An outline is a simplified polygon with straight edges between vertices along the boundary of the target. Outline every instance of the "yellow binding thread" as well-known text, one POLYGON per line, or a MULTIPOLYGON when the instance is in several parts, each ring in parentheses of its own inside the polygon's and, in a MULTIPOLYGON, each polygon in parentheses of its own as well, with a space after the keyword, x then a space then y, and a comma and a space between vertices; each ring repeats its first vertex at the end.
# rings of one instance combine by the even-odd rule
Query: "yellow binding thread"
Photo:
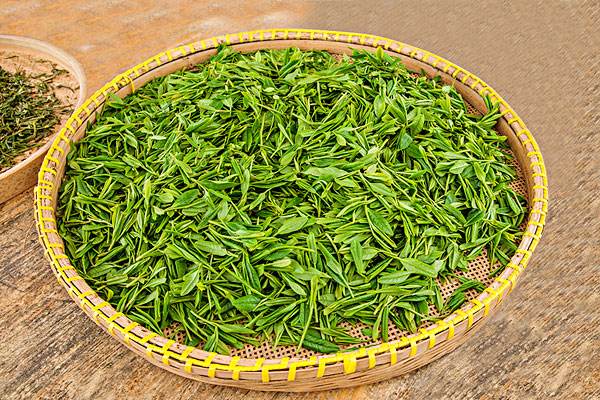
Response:
POLYGON ((165 343, 161 349, 161 351, 163 354, 161 360, 164 365, 170 365, 169 362, 170 352, 168 351, 170 348, 175 342, 175 340, 171 339, 165 343))
POLYGON ((273 364, 263 365, 261 371, 261 379, 263 383, 265 383, 269 382, 270 378, 269 373, 270 370, 279 369, 286 369, 288 365, 289 361, 289 357, 285 357, 281 359, 279 364, 273 364))
POLYGON ((239 356, 235 356, 231 358, 229 365, 229 366, 232 371, 232 379, 235 380, 239 380, 240 370, 237 368, 236 367, 238 362, 240 358, 239 356))
POLYGON ((429 336, 429 339, 428 348, 432 348, 434 347, 436 343, 436 339, 435 332, 426 328, 423 328, 419 331, 424 335, 429 336))
POLYGON ((185 350, 181 353, 180 360, 185 360, 185 362, 184 371, 189 374, 193 373, 192 372, 192 366, 193 360, 189 357, 191 353, 194 349, 194 347, 190 346, 186 346, 185 350))
POLYGON ((122 332, 124 336, 124 340, 125 344, 129 346, 130 342, 130 338, 131 336, 130 331, 134 328, 139 325, 137 322, 131 322, 130 324, 121 331, 122 332))
POLYGON ((418 348, 417 347, 416 342, 416 338, 411 338, 409 339, 408 339, 410 346, 410 347, 409 357, 414 357, 417 353, 418 348))
POLYGON ((312 356, 307 360, 302 360, 293 362, 289 364, 288 377, 288 381, 294 381, 296 378, 296 374, 297 368, 312 366, 316 364, 317 364, 317 358, 316 356, 312 356))

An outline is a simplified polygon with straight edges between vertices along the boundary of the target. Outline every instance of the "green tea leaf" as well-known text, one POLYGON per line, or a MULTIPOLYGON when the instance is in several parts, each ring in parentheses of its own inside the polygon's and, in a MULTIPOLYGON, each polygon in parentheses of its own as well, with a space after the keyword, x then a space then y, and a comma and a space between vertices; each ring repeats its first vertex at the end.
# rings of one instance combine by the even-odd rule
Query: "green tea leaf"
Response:
POLYGON ((254 310, 260 302, 260 298, 254 295, 248 295, 232 300, 231 302, 234 307, 240 311, 245 312, 250 312, 254 310))
POLYGON ((361 275, 365 273, 365 266, 363 260, 363 247, 358 239, 354 238, 351 243, 351 247, 350 248, 353 261, 356 267, 357 271, 361 275))
POLYGON ((334 167, 325 167, 321 168, 317 167, 312 167, 305 170, 304 174, 312 176, 322 180, 329 181, 346 176, 348 173, 341 169, 334 167))
POLYGON ((409 276, 412 271, 404 270, 400 270, 402 271, 398 271, 390 273, 381 274, 378 279, 378 283, 390 285, 395 285, 403 283, 407 280, 409 276))
POLYGON ((299 216, 301 217, 296 217, 285 219, 283 223, 276 233, 278 235, 283 235, 287 234, 292 233, 301 229, 305 226, 308 221, 308 217, 304 216, 299 216))
POLYGON ((195 288, 199 281, 199 269, 195 269, 190 272, 184 276, 182 285, 180 295, 183 296, 187 295, 189 293, 195 288))
POLYGON ((228 254, 227 249, 218 243, 210 241, 195 241, 194 246, 199 250, 206 253, 218 256, 224 256, 228 254))
POLYGON ((413 141, 412 137, 407 133, 405 132, 403 132, 400 137, 398 149, 401 150, 408 148, 413 141))
POLYGON ((371 227, 375 232, 382 233, 388 236, 392 236, 394 232, 389 222, 379 213, 368 208, 366 210, 368 222, 371 227))
POLYGON ((413 258, 404 258, 400 260, 406 271, 412 274, 416 274, 425 276, 433 278, 437 277, 438 272, 434 266, 424 263, 423 262, 413 258))
POLYGON ((197 198, 199 194, 199 190, 197 189, 192 189, 182 193, 177 197, 171 206, 172 209, 177 209, 182 208, 188 205, 193 202, 197 198))

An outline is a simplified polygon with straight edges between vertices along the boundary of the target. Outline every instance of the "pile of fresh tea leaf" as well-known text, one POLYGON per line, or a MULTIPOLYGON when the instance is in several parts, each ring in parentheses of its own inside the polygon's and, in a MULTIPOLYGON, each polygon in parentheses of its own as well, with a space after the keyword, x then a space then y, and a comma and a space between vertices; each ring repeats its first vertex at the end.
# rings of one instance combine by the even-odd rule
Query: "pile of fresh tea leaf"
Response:
POLYGON ((59 121, 59 114, 64 108, 58 100, 49 84, 56 75, 65 71, 56 69, 51 75, 47 74, 32 76, 22 72, 11 73, 0 67, 0 171, 14 165, 16 157, 38 145, 39 141, 52 133, 55 126, 59 121))
POLYGON ((357 52, 339 61, 327 52, 290 49, 241 54, 224 47, 207 63, 153 80, 123 100, 113 96, 102 115, 69 154, 68 167, 60 195, 59 228, 75 268, 99 294, 132 319, 159 333, 176 322, 189 344, 220 352, 249 343, 294 344, 322 353, 339 351, 340 346, 360 342, 343 328, 342 323, 365 323, 373 340, 387 340, 390 323, 412 332, 428 317, 428 305, 433 304, 442 316, 462 305, 467 289, 483 290, 483 284, 463 278, 461 287, 444 304, 438 284, 439 279, 456 279, 486 247, 490 259, 506 263, 514 250, 524 212, 524 200, 509 187, 516 173, 508 164, 505 139, 492 129, 500 113, 488 102, 489 113, 482 116, 470 115, 456 89, 424 76, 412 77, 400 61, 382 53, 357 52))

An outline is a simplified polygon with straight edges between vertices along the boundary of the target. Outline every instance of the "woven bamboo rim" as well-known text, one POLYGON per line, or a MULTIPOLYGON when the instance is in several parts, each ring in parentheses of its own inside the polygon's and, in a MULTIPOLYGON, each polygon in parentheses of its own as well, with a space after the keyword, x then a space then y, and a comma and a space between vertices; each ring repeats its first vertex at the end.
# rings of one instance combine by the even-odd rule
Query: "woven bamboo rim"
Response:
POLYGON ((487 318, 514 287, 539 241, 547 213, 547 176, 539 147, 519 116, 493 89, 476 76, 448 61, 425 50, 389 39, 371 35, 344 32, 296 29, 273 29, 219 36, 181 46, 159 54, 117 76, 93 95, 73 114, 52 144, 39 173, 35 204, 38 233, 55 275, 71 297, 97 324, 131 350, 158 366, 183 376, 205 382, 257 390, 294 391, 312 391, 350 386, 383 380, 417 368, 449 352, 465 341, 487 318), (446 318, 416 333, 390 342, 332 355, 323 354, 304 358, 243 358, 226 356, 183 345, 148 330, 118 312, 94 292, 78 274, 65 253, 62 240, 56 231, 55 209, 70 142, 84 137, 86 125, 92 122, 111 92, 122 98, 152 79, 207 60, 223 42, 242 52, 268 48, 298 47, 305 50, 314 49, 326 50, 336 53, 348 53, 352 47, 373 50, 378 47, 401 59, 412 70, 424 70, 429 76, 438 75, 446 82, 454 84, 468 102, 480 110, 485 109, 482 96, 487 95, 500 104, 502 116, 496 128, 508 137, 508 141, 525 175, 529 200, 529 217, 518 249, 505 269, 480 295, 446 318))
MULTIPOLYGON (((75 78, 79 85, 76 104, 74 104, 74 108, 78 107, 83 103, 86 93, 86 80, 85 75, 81 66, 72 56, 60 49, 45 42, 25 37, 9 35, 0 35, 0 47, 8 49, 33 52, 43 58, 54 62, 66 70, 75 78)), ((0 174, 0 204, 21 193, 25 190, 32 187, 36 184, 37 178, 36 174, 40 167, 44 156, 51 146, 52 140, 48 140, 47 142, 32 153, 26 158, 0 174)), ((61 128, 61 125, 57 124, 56 128, 51 136, 55 135, 61 128)))

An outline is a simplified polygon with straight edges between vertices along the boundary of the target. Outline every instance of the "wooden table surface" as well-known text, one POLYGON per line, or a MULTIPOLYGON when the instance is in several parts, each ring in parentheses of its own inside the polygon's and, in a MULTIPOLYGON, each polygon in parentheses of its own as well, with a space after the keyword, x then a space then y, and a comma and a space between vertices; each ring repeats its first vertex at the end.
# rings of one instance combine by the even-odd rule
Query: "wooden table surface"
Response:
POLYGON ((600 1, 485 1, 474 7, 470 1, 321 1, 223 2, 98 1, 92 2, 5 0, 0 3, 0 33, 26 35, 55 44, 76 57, 85 68, 90 93, 118 73, 155 53, 177 45, 217 34, 272 27, 298 27, 345 30, 377 34, 410 43, 440 54, 477 74, 497 89, 521 115, 541 145, 550 175, 550 213, 543 239, 520 283, 479 334, 456 351, 415 372, 390 381, 345 390, 308 394, 262 393, 210 386, 179 377, 153 366, 129 352, 87 318, 55 280, 38 244, 33 220, 32 195, 28 192, 0 207, 0 398, 86 399, 90 398, 195 399, 363 399, 454 398, 498 399, 537 398, 600 399, 600 99, 600 1))

